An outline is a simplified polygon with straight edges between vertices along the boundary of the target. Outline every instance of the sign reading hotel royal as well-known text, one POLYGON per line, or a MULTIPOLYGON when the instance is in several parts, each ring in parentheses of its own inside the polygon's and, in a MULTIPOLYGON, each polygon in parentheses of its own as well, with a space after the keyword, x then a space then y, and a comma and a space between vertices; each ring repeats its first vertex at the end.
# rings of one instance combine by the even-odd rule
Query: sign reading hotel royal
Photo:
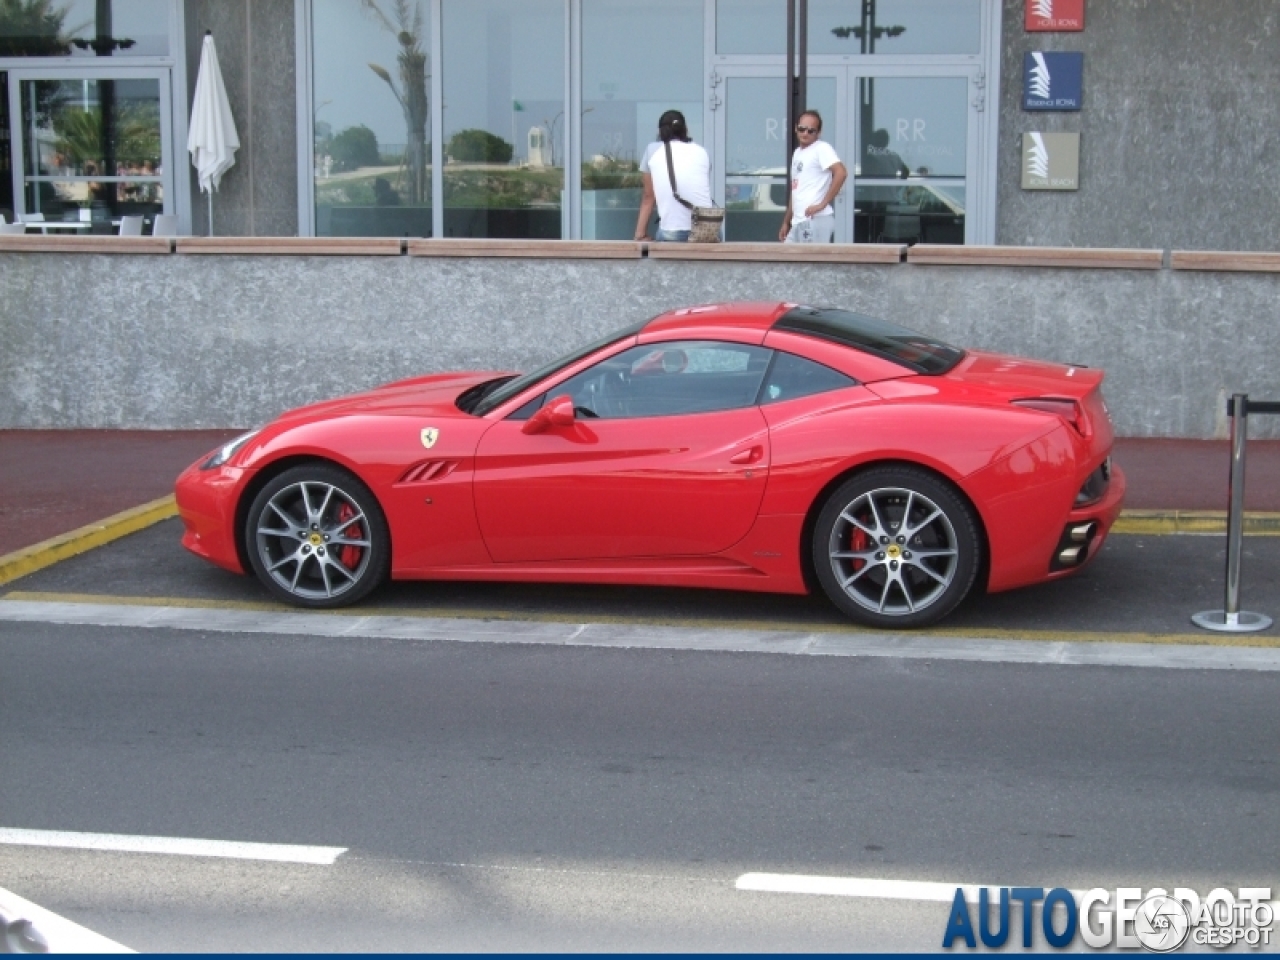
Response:
POLYGON ((1023 134, 1022 173, 1022 190, 1079 190, 1079 133, 1053 133, 1031 132, 1023 134))
POLYGON ((1082 94, 1084 54, 1079 52, 1037 52, 1024 54, 1024 78, 1022 108, 1029 111, 1080 111, 1082 103, 1082 94))
POLYGON ((1085 0, 1025 0, 1025 30, 1031 32, 1059 32, 1080 31, 1084 30, 1084 10, 1085 0))

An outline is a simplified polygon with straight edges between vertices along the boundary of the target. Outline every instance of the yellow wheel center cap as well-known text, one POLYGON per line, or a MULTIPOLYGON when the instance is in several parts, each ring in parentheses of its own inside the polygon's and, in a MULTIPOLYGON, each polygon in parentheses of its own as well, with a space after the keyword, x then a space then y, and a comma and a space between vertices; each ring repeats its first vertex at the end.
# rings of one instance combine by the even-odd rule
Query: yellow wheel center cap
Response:
POLYGON ((900 559, 902 552, 901 547, 896 544, 891 544, 886 549, 886 555, 891 560, 896 560, 900 559))
POLYGON ((313 546, 320 546, 323 542, 323 536, 317 532, 314 532, 310 534, 308 539, 313 546))

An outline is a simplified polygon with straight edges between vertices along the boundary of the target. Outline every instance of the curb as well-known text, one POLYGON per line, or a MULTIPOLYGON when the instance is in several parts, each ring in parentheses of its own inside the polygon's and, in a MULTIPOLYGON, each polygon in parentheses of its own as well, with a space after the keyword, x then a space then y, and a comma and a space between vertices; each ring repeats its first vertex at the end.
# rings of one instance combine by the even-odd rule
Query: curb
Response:
MULTIPOLYGON (((1141 534, 1156 535, 1179 534, 1227 534, 1227 511, 1181 510, 1124 510, 1109 532, 1119 534, 1141 534)), ((1280 513, 1246 512, 1243 517, 1243 534, 1253 536, 1280 536, 1280 513)))
POLYGON ((0 584, 4 584, 42 569, 60 561, 108 543, 176 515, 177 511, 175 497, 171 494, 145 504, 118 513, 101 520, 0 557, 0 584))

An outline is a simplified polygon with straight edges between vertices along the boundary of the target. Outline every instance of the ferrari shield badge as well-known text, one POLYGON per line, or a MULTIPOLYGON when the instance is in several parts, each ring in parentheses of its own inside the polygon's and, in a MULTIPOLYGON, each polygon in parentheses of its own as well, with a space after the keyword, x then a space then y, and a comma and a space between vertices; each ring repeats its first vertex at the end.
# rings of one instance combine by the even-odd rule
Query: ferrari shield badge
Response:
POLYGON ((423 446, 428 449, 434 446, 439 436, 439 429, 434 427, 426 427, 421 430, 420 438, 423 446))

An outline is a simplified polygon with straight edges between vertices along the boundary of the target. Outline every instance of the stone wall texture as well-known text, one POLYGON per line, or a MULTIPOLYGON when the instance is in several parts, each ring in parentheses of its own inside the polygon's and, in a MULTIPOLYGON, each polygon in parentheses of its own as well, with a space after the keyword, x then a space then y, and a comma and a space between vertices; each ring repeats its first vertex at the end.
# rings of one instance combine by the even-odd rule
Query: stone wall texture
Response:
MULTIPOLYGON (((1239 391, 1261 400, 1280 398, 1279 274, 961 266, 462 258, 4 253, 0 255, 0 428, 199 428, 252 426, 290 407, 422 373, 458 369, 527 370, 598 335, 672 308, 704 302, 764 299, 839 306, 874 314, 963 345, 1106 369, 1105 391, 1119 435, 1205 438, 1225 435, 1224 395, 1239 391)), ((1280 417, 1258 417, 1250 435, 1280 437, 1280 417)))
POLYGON ((1088 0, 1084 31, 1076 33, 1027 33, 1024 28, 1024 0, 1003 0, 996 243, 1003 245, 1123 247, 1201 250, 1277 250, 1275 224, 1280 221, 1280 191, 1275 188, 1280 154, 1280 0, 1088 0), (1021 108, 1024 53, 1037 50, 1085 52, 1083 110, 1065 113, 1024 112, 1021 108), (1080 190, 1071 192, 1021 190, 1021 142, 1024 131, 1081 133, 1080 190))

